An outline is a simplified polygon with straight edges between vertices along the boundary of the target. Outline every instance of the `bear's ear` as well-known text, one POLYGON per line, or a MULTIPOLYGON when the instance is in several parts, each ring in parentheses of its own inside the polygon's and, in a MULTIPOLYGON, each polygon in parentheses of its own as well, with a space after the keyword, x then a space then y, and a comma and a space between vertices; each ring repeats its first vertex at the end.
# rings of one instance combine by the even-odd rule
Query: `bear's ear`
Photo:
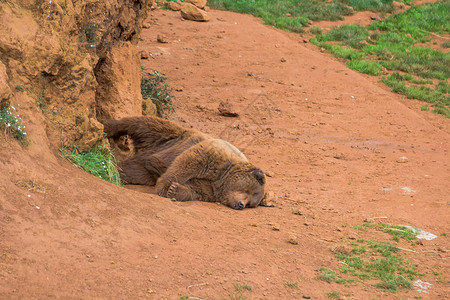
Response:
POLYGON ((265 183, 265 176, 262 170, 256 168, 255 170, 254 168, 253 174, 258 182, 262 185, 266 184, 265 183))

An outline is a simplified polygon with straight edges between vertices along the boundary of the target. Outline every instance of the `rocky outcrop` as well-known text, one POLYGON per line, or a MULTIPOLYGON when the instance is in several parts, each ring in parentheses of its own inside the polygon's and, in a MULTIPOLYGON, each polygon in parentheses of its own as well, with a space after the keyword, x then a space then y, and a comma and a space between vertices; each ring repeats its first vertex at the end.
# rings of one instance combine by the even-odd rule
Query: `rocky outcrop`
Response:
POLYGON ((199 8, 203 9, 206 6, 207 0, 187 0, 185 1, 194 5, 199 8))
POLYGON ((142 114, 140 88, 140 71, 139 59, 134 45, 137 41, 152 0, 63 0, 43 1, 17 0, 0 2, 0 97, 3 105, 27 100, 40 109, 48 126, 47 133, 53 146, 57 147, 66 146, 70 147, 77 146, 82 150, 91 147, 102 139, 102 125, 96 121, 98 117, 118 117, 138 115, 142 114), (17 97, 18 93, 26 93, 28 97, 17 97))
POLYGON ((4 104, 5 105, 7 100, 8 100, 12 93, 10 88, 8 84, 8 76, 6 72, 6 68, 4 64, 0 62, 0 110, 4 104))
POLYGON ((179 2, 175 2, 171 1, 166 3, 167 7, 167 8, 173 11, 180 11, 181 9, 181 3, 179 2))
POLYGON ((208 14, 203 10, 192 4, 188 3, 183 3, 181 7, 181 16, 185 19, 194 21, 205 22, 210 20, 210 18, 208 14))

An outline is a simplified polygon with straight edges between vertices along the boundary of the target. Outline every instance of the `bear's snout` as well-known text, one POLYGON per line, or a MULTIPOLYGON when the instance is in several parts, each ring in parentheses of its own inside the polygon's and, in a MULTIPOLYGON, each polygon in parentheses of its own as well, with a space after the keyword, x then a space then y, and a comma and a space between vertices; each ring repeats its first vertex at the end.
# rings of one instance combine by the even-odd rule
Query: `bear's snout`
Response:
POLYGON ((234 205, 234 209, 241 210, 245 208, 245 204, 243 202, 239 201, 238 203, 234 205))

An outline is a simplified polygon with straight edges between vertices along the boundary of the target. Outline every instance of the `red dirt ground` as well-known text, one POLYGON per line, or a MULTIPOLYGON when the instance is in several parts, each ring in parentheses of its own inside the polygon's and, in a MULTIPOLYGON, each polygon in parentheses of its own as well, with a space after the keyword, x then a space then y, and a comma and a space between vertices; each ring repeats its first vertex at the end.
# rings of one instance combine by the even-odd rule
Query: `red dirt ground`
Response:
POLYGON ((85 173, 48 150, 45 139, 32 139, 44 130, 35 116, 37 108, 25 107, 21 110, 32 144, 26 151, 6 137, 0 139, 0 298, 125 298, 176 299, 181 296, 199 297, 194 299, 227 299, 239 295, 233 283, 252 285, 253 291, 244 291, 242 295, 250 299, 325 299, 328 292, 338 291, 344 299, 412 299, 420 296, 424 299, 444 299, 449 297, 449 237, 440 234, 449 233, 450 120, 421 110, 422 102, 403 99, 369 77, 347 69, 344 64, 312 48, 306 48, 302 37, 266 26, 252 16, 211 10, 212 21, 205 23, 183 21, 176 12, 153 11, 150 18, 156 25, 145 31, 139 47, 152 53, 151 58, 143 62, 143 66, 163 72, 175 91, 177 107, 173 119, 183 126, 192 127, 230 141, 243 151, 250 160, 269 174, 267 186, 277 197, 276 206, 236 211, 218 204, 197 202, 179 203, 150 194, 145 187, 117 187, 85 173), (376 230, 357 231, 353 226, 362 224, 364 220, 415 226, 437 235, 436 239, 415 246, 405 241, 391 242, 405 249, 400 254, 418 266, 422 279, 434 285, 426 294, 413 289, 392 293, 375 288, 372 281, 345 286, 316 279, 320 266, 337 270, 340 265, 330 249, 350 239, 390 240, 388 235, 376 230), (218 116, 218 104, 228 99, 241 115, 234 119, 218 116), (156 34, 166 34, 169 44, 156 43, 156 34), (297 288, 287 287, 285 281, 299 281, 297 288), (287 243, 291 236, 298 240, 298 245, 287 243), (302 215, 292 214, 293 209, 301 209, 302 215))

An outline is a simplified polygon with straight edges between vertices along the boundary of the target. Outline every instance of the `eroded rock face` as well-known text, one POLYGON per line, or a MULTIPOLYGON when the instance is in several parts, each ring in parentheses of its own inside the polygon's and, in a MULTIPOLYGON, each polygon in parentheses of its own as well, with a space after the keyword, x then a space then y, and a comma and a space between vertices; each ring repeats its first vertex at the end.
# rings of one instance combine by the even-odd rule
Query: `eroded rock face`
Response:
POLYGON ((6 72, 6 68, 4 64, 0 62, 0 109, 1 109, 3 104, 4 106, 7 100, 8 100, 12 93, 10 88, 8 84, 8 76, 6 72))
POLYGON ((98 87, 96 92, 97 106, 97 117, 100 119, 118 119, 129 116, 137 116, 142 115, 142 97, 140 89, 140 80, 136 80, 137 74, 140 74, 141 70, 140 61, 137 50, 130 42, 122 42, 112 48, 106 56, 103 62, 95 69, 95 73, 102 76, 97 76, 98 87))
POLYGON ((60 148, 61 144, 68 147, 77 146, 82 150, 89 148, 102 139, 102 127, 96 119, 103 116, 116 117, 141 115, 140 74, 139 59, 134 46, 153 0, 60 0, 46 1, 18 0, 13 1, 0 2, 0 98, 9 98, 9 103, 14 103, 18 91, 14 87, 20 86, 42 111, 49 126, 47 132, 53 145, 60 148))

